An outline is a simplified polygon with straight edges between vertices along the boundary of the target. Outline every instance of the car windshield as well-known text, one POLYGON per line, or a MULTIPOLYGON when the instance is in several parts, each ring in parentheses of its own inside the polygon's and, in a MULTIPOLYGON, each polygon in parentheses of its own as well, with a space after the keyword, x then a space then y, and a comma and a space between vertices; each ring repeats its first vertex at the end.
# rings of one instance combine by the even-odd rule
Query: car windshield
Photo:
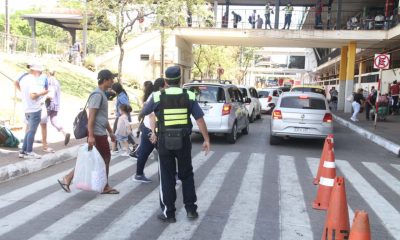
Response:
POLYGON ((269 96, 269 91, 261 90, 260 91, 259 89, 258 94, 260 98, 265 98, 269 96))
POLYGON ((246 88, 239 88, 242 94, 243 99, 244 98, 248 96, 247 93, 247 92, 246 88))
POLYGON ((293 92, 312 92, 321 94, 325 95, 325 90, 319 88, 305 87, 297 87, 292 89, 293 92))
POLYGON ((196 97, 196 100, 201 103, 218 103, 225 102, 225 96, 223 88, 217 86, 213 86, 201 85, 199 86, 189 86, 189 90, 195 93, 196 97))
POLYGON ((318 98, 306 97, 304 98, 300 96, 289 96, 291 97, 286 97, 282 98, 280 106, 282 108, 288 108, 307 109, 326 110, 325 100, 318 98))

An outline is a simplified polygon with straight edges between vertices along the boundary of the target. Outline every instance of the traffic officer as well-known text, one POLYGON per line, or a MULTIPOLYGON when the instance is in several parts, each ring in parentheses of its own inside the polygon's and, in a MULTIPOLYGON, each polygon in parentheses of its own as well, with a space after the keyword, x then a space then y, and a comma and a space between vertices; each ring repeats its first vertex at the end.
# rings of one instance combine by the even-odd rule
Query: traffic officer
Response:
POLYGON ((142 115, 148 115, 154 111, 157 118, 157 133, 152 130, 151 139, 153 142, 157 141, 159 156, 160 196, 160 203, 162 212, 157 216, 160 220, 171 223, 176 222, 175 213, 176 190, 175 189, 176 161, 178 165, 178 177, 182 182, 183 201, 189 219, 196 219, 198 216, 196 203, 197 199, 195 189, 191 153, 192 146, 190 138, 192 127, 190 116, 191 114, 196 121, 200 131, 204 139, 203 150, 207 154, 210 148, 209 136, 205 122, 203 118, 204 114, 198 103, 195 100, 195 94, 185 89, 181 89, 179 86, 181 78, 181 71, 179 66, 173 66, 166 69, 165 73, 166 81, 168 88, 154 93, 142 110, 142 115))

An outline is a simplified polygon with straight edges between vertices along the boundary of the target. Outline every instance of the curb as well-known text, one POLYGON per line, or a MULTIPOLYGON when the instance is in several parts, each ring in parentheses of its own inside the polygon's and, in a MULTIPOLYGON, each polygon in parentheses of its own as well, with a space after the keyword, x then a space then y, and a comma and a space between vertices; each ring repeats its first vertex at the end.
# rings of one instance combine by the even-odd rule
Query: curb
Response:
POLYGON ((349 128, 354 131, 360 135, 377 144, 381 146, 400 157, 400 145, 397 144, 384 138, 377 135, 358 126, 345 120, 344 119, 333 114, 334 117, 337 122, 349 128))
POLYGON ((35 172, 40 170, 69 160, 77 157, 78 150, 81 144, 75 146, 57 151, 54 153, 43 155, 41 159, 32 159, 20 161, 16 163, 6 165, 0 168, 0 183, 25 175, 35 172))

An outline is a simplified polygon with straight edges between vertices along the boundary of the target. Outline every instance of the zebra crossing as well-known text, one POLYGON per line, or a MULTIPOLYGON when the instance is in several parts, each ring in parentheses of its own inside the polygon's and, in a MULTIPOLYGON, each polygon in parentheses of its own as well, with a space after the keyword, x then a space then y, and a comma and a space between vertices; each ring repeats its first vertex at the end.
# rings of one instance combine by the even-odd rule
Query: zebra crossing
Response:
MULTIPOLYGON (((265 153, 211 152, 205 156, 203 152, 198 152, 193 159, 200 217, 195 221, 187 221, 185 209, 181 206, 180 185, 177 185, 177 223, 168 225, 159 223, 155 216, 159 210, 158 187, 157 181, 151 184, 141 184, 132 181, 126 170, 135 168, 135 161, 120 157, 112 163, 110 170, 110 179, 120 177, 121 181, 114 187, 121 192, 117 195, 102 195, 74 190, 68 194, 59 189, 55 180, 66 174, 66 170, 0 195, 0 239, 78 239, 79 234, 83 232, 87 233, 82 239, 142 239, 139 233, 151 227, 158 226, 152 233, 153 239, 201 239, 199 228, 202 223, 209 220, 209 215, 220 216, 220 222, 213 222, 216 232, 210 233, 213 239, 317 239, 321 237, 323 223, 325 219, 325 211, 310 212, 309 207, 312 203, 304 200, 315 197, 316 187, 311 184, 318 168, 319 158, 311 157, 302 158, 286 155, 269 156, 265 153), (279 232, 269 237, 256 235, 257 227, 268 228, 268 225, 256 224, 260 220, 259 209, 264 204, 263 193, 263 182, 272 180, 265 173, 265 167, 276 166, 278 191, 269 193, 278 195, 279 216, 276 220, 279 224, 279 232), (219 214, 213 204, 223 195, 219 193, 228 182, 228 176, 241 171, 240 183, 236 188, 229 206, 223 206, 229 211, 225 214, 219 214), (47 192, 36 200, 31 197, 40 192, 47 192), (39 219, 46 219, 50 224, 41 223, 39 219), (239 166, 246 166, 242 169, 234 169, 239 166), (106 214, 110 216, 106 219, 101 218, 106 214), (306 187, 302 182, 309 183, 306 187), (278 164, 272 165, 273 160, 278 164), (70 209, 66 214, 65 208, 70 209)), ((373 229, 372 234, 374 239, 400 239, 400 164, 390 164, 367 162, 356 164, 346 160, 336 160, 339 175, 344 175, 347 188, 353 191, 348 196, 350 221, 356 208, 364 208, 371 213, 370 220, 373 229), (372 175, 385 187, 385 193, 369 180, 372 175)), ((145 170, 146 174, 156 180, 158 163, 154 160, 149 162, 145 170)))

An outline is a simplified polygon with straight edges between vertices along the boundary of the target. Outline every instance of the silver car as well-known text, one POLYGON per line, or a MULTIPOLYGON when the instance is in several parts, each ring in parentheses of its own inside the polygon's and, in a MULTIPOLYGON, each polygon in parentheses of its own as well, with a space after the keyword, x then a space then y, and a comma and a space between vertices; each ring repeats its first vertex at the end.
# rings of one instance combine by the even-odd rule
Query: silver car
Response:
POLYGON ((282 90, 278 88, 264 88, 266 89, 262 89, 258 90, 259 100, 261 104, 261 111, 264 113, 270 114, 273 110, 274 109, 279 98, 279 96, 282 92, 282 90))
POLYGON ((246 98, 250 99, 250 103, 246 103, 246 107, 248 111, 249 115, 249 119, 250 123, 254 122, 257 119, 261 119, 261 104, 259 100, 257 90, 253 87, 241 85, 236 86, 238 87, 241 92, 243 97, 248 101, 246 98))
POLYGON ((282 138, 292 137, 297 138, 324 138, 333 132, 333 118, 326 99, 323 95, 315 93, 307 92, 303 93, 299 92, 285 92, 279 98, 276 106, 271 115, 270 134, 270 145, 278 144, 282 138))
MULTIPOLYGON (((198 102, 204 113, 204 119, 209 133, 225 134, 227 141, 231 143, 235 143, 240 132, 243 134, 248 134, 249 130, 249 125, 248 112, 245 106, 245 100, 242 96, 241 92, 235 85, 229 84, 207 83, 191 83, 183 85, 183 87, 195 93, 198 102)), ((192 120, 193 126, 193 132, 199 132, 199 128, 193 118, 192 120)))

